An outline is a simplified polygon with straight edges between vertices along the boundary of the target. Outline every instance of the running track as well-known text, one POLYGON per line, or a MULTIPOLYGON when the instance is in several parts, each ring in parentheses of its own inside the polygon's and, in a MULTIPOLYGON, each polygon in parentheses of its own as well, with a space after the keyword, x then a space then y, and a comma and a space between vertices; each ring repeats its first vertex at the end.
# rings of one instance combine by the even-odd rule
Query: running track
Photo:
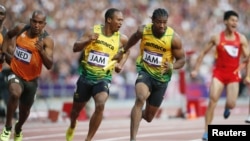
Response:
MULTIPOLYGON (((144 121, 142 121, 139 129, 137 141, 201 141, 201 136, 203 132, 203 128, 204 118, 200 117, 195 119, 170 118, 162 117, 154 119, 151 123, 147 123, 144 121)), ((64 120, 52 123, 48 120, 34 119, 29 119, 23 128, 24 137, 23 141, 65 141, 65 132, 69 124, 69 120, 64 120)), ((129 120, 128 115, 121 117, 112 117, 107 116, 104 118, 102 123, 93 140, 96 141, 129 141, 129 120)), ((248 111, 248 105, 240 105, 232 111, 230 118, 226 120, 222 118, 223 108, 219 106, 215 112, 213 124, 246 124, 244 121, 247 115, 248 111)), ((88 120, 80 121, 76 129, 74 141, 84 141, 85 135, 87 134, 88 124, 88 120)), ((120 111, 125 115, 129 113, 129 109, 120 111)), ((3 123, 1 123, 1 130, 3 126, 3 123)))

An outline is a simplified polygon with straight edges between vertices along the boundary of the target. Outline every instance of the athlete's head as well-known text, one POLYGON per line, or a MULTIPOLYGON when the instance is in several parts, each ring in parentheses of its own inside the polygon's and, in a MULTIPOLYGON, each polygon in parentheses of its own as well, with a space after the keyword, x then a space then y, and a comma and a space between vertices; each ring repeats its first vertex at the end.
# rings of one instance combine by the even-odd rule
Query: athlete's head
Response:
POLYGON ((6 16, 6 8, 2 5, 0 5, 0 26, 1 26, 6 16))
POLYGON ((46 17, 45 13, 39 10, 35 10, 37 11, 34 11, 31 18, 30 17, 30 22, 31 30, 32 34, 39 35, 42 31, 46 24, 46 17))
POLYGON ((228 10, 230 11, 226 11, 224 14, 224 20, 228 20, 231 16, 235 16, 235 17, 239 18, 239 17, 238 13, 232 10, 228 10))
POLYGON ((153 25, 153 29, 154 33, 156 33, 158 35, 163 35, 161 34, 165 33, 165 31, 167 27, 167 23, 169 14, 168 14, 167 10, 166 10, 162 8, 157 8, 159 9, 155 9, 151 18, 152 20, 153 25))
POLYGON ((120 28, 122 25, 123 19, 123 15, 121 11, 117 9, 113 8, 111 8, 107 10, 105 14, 105 24, 108 24, 110 27, 112 32, 117 32, 120 28))
POLYGON ((238 22, 239 16, 240 15, 236 14, 238 13, 232 10, 228 10, 230 11, 226 11, 224 14, 224 22, 226 26, 229 30, 236 30, 238 22))

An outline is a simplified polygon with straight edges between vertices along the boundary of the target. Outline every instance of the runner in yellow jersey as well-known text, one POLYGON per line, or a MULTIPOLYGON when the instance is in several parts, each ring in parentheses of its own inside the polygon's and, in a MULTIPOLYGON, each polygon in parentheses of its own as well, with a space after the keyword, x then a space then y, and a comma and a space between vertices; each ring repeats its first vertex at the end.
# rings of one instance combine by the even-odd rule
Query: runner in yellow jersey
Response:
POLYGON ((120 48, 125 45, 128 39, 127 37, 119 32, 119 30, 122 25, 123 20, 123 16, 122 12, 115 8, 111 8, 106 11, 105 16, 105 25, 94 25, 93 29, 86 31, 84 35, 77 41, 75 43, 73 49, 74 52, 83 52, 82 60, 80 66, 80 76, 77 82, 76 86, 76 90, 74 94, 73 100, 73 104, 71 112, 70 121, 71 119, 70 125, 66 133, 66 141, 72 141, 74 136, 74 132, 79 114, 91 97, 93 97, 95 104, 95 110, 93 114, 90 118, 89 129, 85 141, 91 141, 99 127, 103 118, 104 107, 109 95, 109 89, 112 77, 113 70, 120 72, 128 56, 128 52, 119 63, 114 65, 106 70, 102 69, 106 66, 111 62, 115 54, 117 54, 120 48))
POLYGON ((180 37, 171 27, 167 26, 168 16, 169 16, 167 10, 160 8, 154 10, 152 17, 152 23, 150 24, 140 26, 136 32, 130 37, 127 44, 122 51, 117 54, 113 59, 120 61, 122 55, 131 47, 141 40, 140 45, 140 53, 137 60, 137 67, 138 75, 135 86, 136 90, 136 100, 131 112, 130 140, 135 141, 141 119, 145 119, 148 123, 152 121, 163 100, 164 95, 167 88, 168 83, 171 79, 173 69, 179 69, 183 67, 185 63, 185 54, 180 37), (144 111, 142 110, 145 103, 146 103, 144 111))
POLYGON ((30 110, 33 104, 36 92, 38 85, 38 78, 41 74, 42 66, 43 64, 47 69, 51 69, 53 64, 53 54, 54 42, 53 40, 44 29, 46 25, 46 16, 44 12, 37 10, 33 12, 33 13, 30 19, 30 23, 27 25, 22 23, 18 24, 12 29, 7 32, 3 43, 2 49, 6 60, 9 60, 10 67, 12 72, 7 78, 10 97, 8 103, 6 120, 4 129, 0 135, 0 141, 9 141, 11 136, 12 124, 12 117, 18 106, 19 108, 19 118, 15 125, 14 132, 14 141, 22 141, 22 127, 25 122, 29 116, 30 110), (8 52, 8 48, 13 45, 12 39, 15 39, 15 45, 14 52, 8 52))

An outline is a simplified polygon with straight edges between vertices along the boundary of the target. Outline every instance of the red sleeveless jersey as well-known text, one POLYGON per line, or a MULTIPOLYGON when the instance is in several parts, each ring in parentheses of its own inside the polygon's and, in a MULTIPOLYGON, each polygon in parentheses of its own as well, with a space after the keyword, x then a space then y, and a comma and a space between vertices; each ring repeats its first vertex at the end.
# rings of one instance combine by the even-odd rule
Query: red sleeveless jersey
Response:
POLYGON ((216 53, 217 53, 215 65, 216 68, 223 71, 228 71, 232 72, 236 70, 239 66, 240 60, 241 48, 240 37, 238 33, 236 32, 234 32, 235 38, 234 40, 226 40, 225 37, 224 32, 221 32, 220 37, 220 41, 217 47, 216 48, 216 53))

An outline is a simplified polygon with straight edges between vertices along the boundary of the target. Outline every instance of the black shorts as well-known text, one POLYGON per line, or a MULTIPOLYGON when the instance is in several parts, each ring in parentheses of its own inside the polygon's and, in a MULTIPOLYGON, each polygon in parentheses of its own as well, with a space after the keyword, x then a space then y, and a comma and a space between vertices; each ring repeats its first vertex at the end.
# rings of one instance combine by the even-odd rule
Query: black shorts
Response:
POLYGON ((33 104, 35 97, 38 85, 38 80, 37 78, 33 80, 29 81, 27 81, 16 75, 12 73, 8 76, 8 85, 10 85, 12 83, 16 83, 20 85, 22 89, 21 97, 20 98, 20 102, 23 104, 31 106, 33 104))
POLYGON ((96 83, 94 83, 88 80, 83 76, 82 75, 78 78, 77 83, 77 87, 73 98, 75 102, 87 102, 90 98, 95 96, 98 93, 103 92, 107 92, 108 95, 109 93, 110 82, 111 83, 109 80, 103 80, 96 83))
POLYGON ((168 84, 167 82, 161 82, 153 78, 147 73, 143 71, 140 71, 138 74, 138 75, 137 79, 135 83, 137 84, 137 83, 141 82, 147 85, 149 89, 150 93, 150 95, 147 100, 147 102, 151 105, 158 107, 160 106, 164 98, 165 92, 167 88, 168 84))

